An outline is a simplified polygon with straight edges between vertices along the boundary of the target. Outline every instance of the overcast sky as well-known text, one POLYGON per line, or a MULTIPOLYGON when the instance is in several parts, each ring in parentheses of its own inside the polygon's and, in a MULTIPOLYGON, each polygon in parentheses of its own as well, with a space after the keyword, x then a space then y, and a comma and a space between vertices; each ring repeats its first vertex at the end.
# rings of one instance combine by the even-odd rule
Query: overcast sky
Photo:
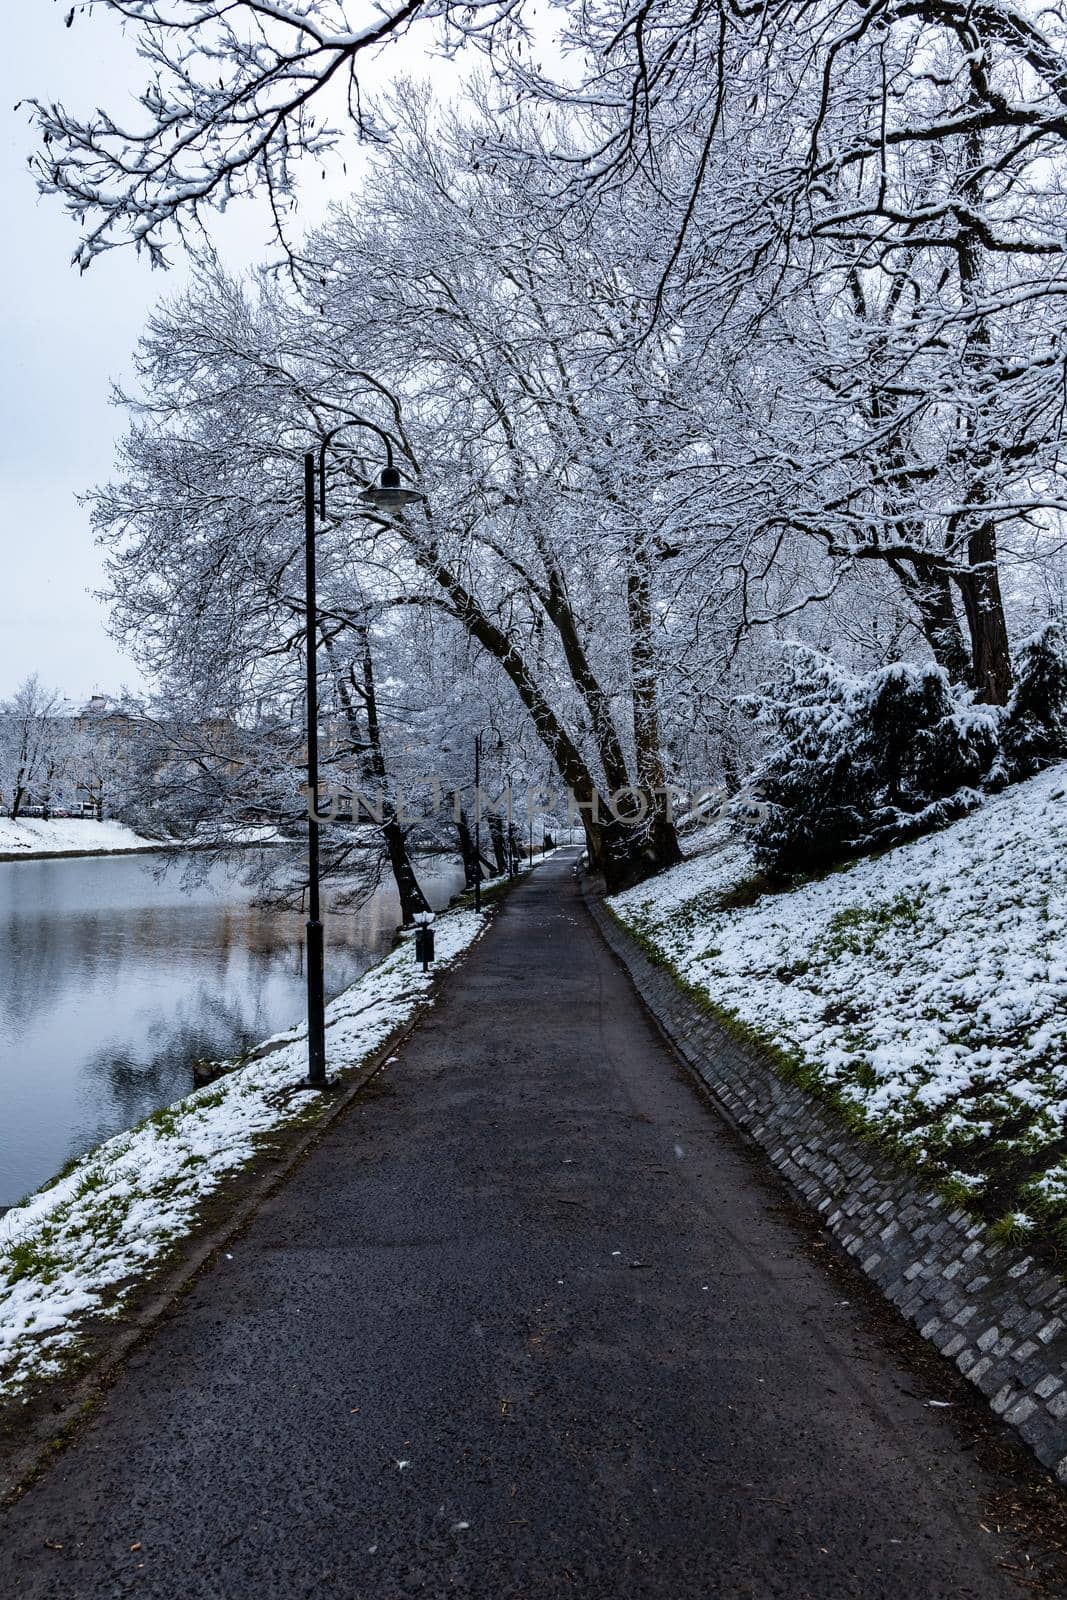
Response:
MULTIPOLYGON (((113 251, 80 276, 68 263, 76 241, 75 225, 55 198, 39 199, 25 163, 35 139, 24 111, 11 111, 21 97, 59 99, 80 113, 99 103, 120 114, 142 79, 134 52, 112 19, 80 15, 69 31, 62 24, 67 1, 37 0, 6 9, 0 75, 0 99, 4 120, 2 193, 5 239, 0 261, 0 305, 4 378, 0 388, 0 527, 4 544, 0 575, 0 701, 32 670, 73 698, 142 684, 136 668, 106 635, 106 610, 92 595, 104 582, 102 554, 94 545, 86 513, 75 497, 110 474, 115 439, 124 429, 123 413, 109 403, 109 383, 130 373, 130 353, 154 302, 178 290, 186 273, 179 256, 171 273, 155 272, 131 251, 113 251)), ((210 221, 212 236, 230 267, 241 268, 269 253, 265 213, 251 202, 210 221)), ((338 169, 327 183, 307 183, 302 220, 310 225, 321 214, 326 197, 347 187, 338 169)), ((405 43, 391 52, 391 63, 422 74, 426 60, 405 43)), ((431 74, 440 88, 455 84, 455 69, 436 61, 431 74)))

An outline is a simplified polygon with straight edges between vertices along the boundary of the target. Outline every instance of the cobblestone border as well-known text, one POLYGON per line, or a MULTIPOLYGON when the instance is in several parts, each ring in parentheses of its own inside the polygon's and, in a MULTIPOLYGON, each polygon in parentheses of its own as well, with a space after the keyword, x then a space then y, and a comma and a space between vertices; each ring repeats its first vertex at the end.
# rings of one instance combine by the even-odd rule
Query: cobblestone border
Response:
POLYGON ((675 1048, 707 1086, 721 1111, 763 1148, 776 1168, 820 1215, 826 1227, 921 1334, 950 1359, 1061 1482, 1067 1483, 1067 1282, 1026 1255, 989 1239, 985 1226, 924 1187, 842 1126, 829 1107, 780 1077, 758 1050, 734 1039, 684 993, 665 966, 657 966, 585 882, 585 901, 605 940, 629 972, 639 994, 675 1048))

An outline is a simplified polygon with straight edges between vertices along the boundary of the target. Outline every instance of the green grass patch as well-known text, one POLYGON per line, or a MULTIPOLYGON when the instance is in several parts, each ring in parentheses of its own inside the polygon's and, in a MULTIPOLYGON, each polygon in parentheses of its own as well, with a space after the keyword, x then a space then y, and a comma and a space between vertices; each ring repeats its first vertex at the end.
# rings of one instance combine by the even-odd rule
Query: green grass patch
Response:
POLYGON ((868 906, 854 906, 841 911, 830 917, 824 950, 828 961, 836 961, 846 954, 865 957, 874 953, 881 938, 888 931, 896 931, 903 926, 914 926, 918 923, 923 902, 923 896, 900 893, 890 901, 868 906))
POLYGON ((8 1241, 0 1249, 0 1268, 10 1285, 31 1276, 36 1277, 46 1284, 52 1282, 63 1265, 49 1244, 50 1236, 45 1229, 22 1238, 8 1241))

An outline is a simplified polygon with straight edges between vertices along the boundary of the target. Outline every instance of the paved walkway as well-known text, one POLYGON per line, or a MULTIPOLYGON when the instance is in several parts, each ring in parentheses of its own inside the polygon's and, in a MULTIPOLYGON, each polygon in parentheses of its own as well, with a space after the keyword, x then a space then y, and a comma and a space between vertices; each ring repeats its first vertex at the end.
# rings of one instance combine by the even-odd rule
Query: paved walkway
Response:
POLYGON ((916 1381, 887 1350, 858 1336, 857 1314, 768 1183, 682 1076, 589 919, 559 857, 518 888, 379 1087, 348 1113, 127 1368, 84 1433, 0 1524, 4 1596, 387 1600, 413 1596, 515 1600, 766 1597, 810 1600, 1016 1596, 1021 1593, 997 1562, 1005 1549, 981 1526, 991 1485, 962 1448, 949 1413, 927 1410, 916 1381))

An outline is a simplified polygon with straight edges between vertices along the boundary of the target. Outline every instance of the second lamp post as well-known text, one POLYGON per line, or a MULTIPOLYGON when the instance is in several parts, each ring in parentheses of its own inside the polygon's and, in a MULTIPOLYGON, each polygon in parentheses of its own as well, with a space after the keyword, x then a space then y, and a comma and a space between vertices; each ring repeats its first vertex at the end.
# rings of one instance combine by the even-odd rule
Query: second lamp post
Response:
POLYGON ((308 1019, 308 1087, 323 1088, 327 1085, 325 1034, 324 933, 321 915, 320 881, 317 648, 318 634, 316 556, 316 467, 318 482, 318 515, 326 520, 326 464, 328 451, 336 434, 348 427, 360 427, 375 433, 385 445, 387 462, 378 482, 361 491, 360 500, 378 512, 394 512, 425 498, 419 491, 404 488, 393 462, 391 443, 387 434, 370 423, 354 419, 338 425, 321 438, 318 451, 308 451, 304 457, 306 715, 308 831, 308 919, 306 925, 307 1002, 308 1019))

